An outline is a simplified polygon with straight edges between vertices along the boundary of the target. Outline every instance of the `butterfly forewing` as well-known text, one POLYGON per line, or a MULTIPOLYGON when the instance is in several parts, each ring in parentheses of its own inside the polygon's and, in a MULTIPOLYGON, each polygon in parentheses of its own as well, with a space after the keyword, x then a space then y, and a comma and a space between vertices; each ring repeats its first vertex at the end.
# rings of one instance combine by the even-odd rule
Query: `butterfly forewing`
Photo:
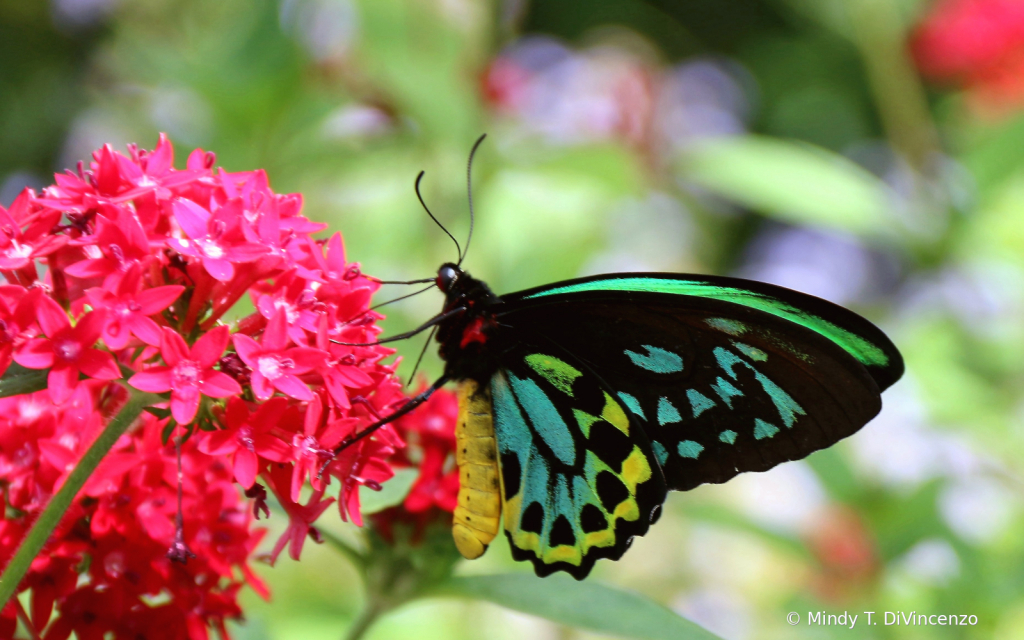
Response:
POLYGON ((785 461, 801 458, 855 432, 880 411, 880 384, 903 371, 899 355, 881 332, 855 314, 811 297, 787 291, 787 307, 798 312, 805 297, 820 321, 840 331, 861 330, 857 337, 889 360, 868 367, 848 350, 816 330, 770 311, 713 298, 615 290, 565 293, 542 298, 511 300, 501 320, 510 332, 544 336, 533 339, 561 357, 571 357, 619 398, 633 419, 643 426, 670 488, 684 491, 705 482, 723 482, 743 471, 763 471, 785 461), (865 324, 874 332, 862 331, 865 324))
POLYGON ((516 560, 531 559, 539 576, 563 570, 580 579, 588 574, 597 558, 619 558, 625 551, 634 535, 644 535, 664 499, 666 487, 651 445, 635 417, 630 415, 624 403, 582 364, 561 352, 537 348, 525 340, 503 356, 503 366, 490 380, 504 499, 505 528, 516 560))

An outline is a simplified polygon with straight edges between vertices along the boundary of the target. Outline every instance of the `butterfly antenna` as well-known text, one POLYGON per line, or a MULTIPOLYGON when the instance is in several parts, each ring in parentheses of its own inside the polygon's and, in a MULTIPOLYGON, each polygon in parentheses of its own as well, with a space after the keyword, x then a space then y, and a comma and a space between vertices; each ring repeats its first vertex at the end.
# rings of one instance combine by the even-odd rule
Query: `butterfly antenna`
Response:
MULTIPOLYGON (((394 421, 410 412, 428 400, 431 395, 448 381, 447 376, 443 376, 424 391, 410 399, 400 408, 391 414, 378 420, 360 432, 343 440, 333 451, 335 457, 349 447, 361 440, 371 435, 379 428, 394 421)), ((324 472, 334 458, 333 457, 324 462, 318 473, 318 478, 324 472)))
POLYGON ((420 183, 426 171, 421 171, 418 175, 415 182, 415 192, 422 206, 431 218, 453 241, 456 245, 460 264, 462 257, 462 250, 458 242, 454 237, 438 220, 429 209, 425 203, 420 191, 420 183))
POLYGON ((426 351, 430 344, 437 330, 436 324, 431 330, 419 354, 411 374, 407 379, 405 386, 408 386, 415 377, 426 351))
MULTIPOLYGON (((470 224, 466 247, 466 253, 468 253, 468 249, 471 241, 474 227, 475 217, 473 205, 471 173, 473 160, 477 150, 488 134, 483 134, 477 140, 471 150, 467 165, 467 188, 470 217, 470 224)), ((465 253, 460 255, 458 266, 461 266, 465 253)))

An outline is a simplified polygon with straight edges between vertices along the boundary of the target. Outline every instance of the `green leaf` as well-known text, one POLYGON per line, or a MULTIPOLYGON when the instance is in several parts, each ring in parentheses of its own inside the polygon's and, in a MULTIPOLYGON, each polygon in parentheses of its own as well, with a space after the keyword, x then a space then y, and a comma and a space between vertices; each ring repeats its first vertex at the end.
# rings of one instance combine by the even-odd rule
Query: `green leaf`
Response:
POLYGON ((887 188, 881 180, 841 156, 814 146, 765 137, 745 136, 705 143, 686 153, 678 166, 682 177, 722 196, 786 222, 827 227, 862 235, 886 233, 887 188))
POLYGON ((402 468, 396 470, 394 477, 382 484, 381 491, 374 491, 365 487, 360 487, 360 512, 365 515, 378 512, 401 503, 408 494, 419 475, 419 471, 414 468, 402 468))
POLYGON ((0 398, 4 398, 14 396, 36 392, 46 388, 49 369, 28 369, 12 362, 0 380, 0 398))
POLYGON ((609 635, 646 640, 717 640, 717 636, 659 604, 638 593, 617 589, 592 580, 578 582, 567 576, 559 574, 545 578, 538 578, 530 574, 516 573, 495 575, 451 578, 432 590, 428 595, 476 598, 492 602, 510 609, 537 616, 562 624, 609 635))

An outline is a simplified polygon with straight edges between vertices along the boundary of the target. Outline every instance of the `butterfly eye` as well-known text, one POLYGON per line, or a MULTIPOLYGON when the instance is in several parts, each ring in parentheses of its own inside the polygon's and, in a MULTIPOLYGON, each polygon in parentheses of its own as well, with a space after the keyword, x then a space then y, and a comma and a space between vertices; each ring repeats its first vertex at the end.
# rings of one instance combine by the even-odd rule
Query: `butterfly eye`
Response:
POLYGON ((445 264, 439 269, 436 284, 441 291, 447 293, 451 288, 458 277, 459 273, 457 268, 453 265, 449 264, 445 264))

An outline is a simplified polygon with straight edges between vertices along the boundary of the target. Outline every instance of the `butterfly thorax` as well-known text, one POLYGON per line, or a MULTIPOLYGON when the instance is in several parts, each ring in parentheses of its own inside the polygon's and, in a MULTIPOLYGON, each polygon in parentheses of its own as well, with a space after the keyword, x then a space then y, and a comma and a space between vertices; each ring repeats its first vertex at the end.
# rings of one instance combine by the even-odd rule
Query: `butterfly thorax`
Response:
POLYGON ((450 313, 464 308, 438 325, 437 340, 440 344, 439 354, 446 362, 446 375, 451 380, 474 379, 485 385, 498 366, 496 357, 502 351, 497 314, 502 304, 501 298, 495 295, 485 283, 472 277, 455 265, 447 264, 439 269, 438 286, 447 295, 442 313, 450 313))

